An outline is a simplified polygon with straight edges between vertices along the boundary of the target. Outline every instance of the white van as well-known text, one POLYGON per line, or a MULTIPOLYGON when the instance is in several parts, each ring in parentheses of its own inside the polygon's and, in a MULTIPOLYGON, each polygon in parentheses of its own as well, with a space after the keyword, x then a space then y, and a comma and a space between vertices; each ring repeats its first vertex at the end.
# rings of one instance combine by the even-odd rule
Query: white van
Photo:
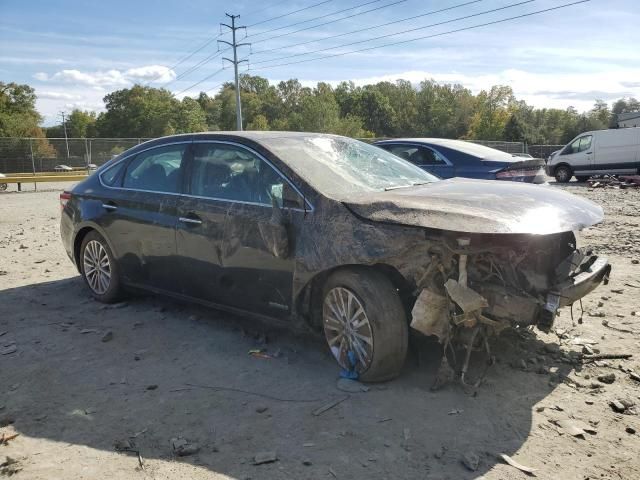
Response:
POLYGON ((580 134, 559 151, 553 153, 549 158, 547 164, 547 174, 555 177, 557 181, 562 183, 567 182, 574 176, 580 181, 586 181, 591 175, 606 174, 637 174, 640 168, 640 127, 592 131, 580 134))

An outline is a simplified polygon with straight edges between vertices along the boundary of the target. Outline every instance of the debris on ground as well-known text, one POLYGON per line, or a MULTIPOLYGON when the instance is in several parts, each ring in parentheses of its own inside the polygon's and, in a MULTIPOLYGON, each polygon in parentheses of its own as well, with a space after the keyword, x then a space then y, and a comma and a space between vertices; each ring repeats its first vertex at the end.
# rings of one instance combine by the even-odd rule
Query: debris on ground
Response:
POLYGON ((318 416, 322 414, 328 410, 335 407, 336 406, 349 398, 349 396, 347 395, 331 401, 325 404, 312 412, 313 416, 318 416))
POLYGON ((535 476, 534 473, 537 469, 526 466, 521 464, 505 454, 500 454, 499 457, 506 462, 506 463, 523 472, 535 476))
POLYGON ((15 344, 9 344, 5 346, 0 348, 0 355, 8 355, 16 352, 17 348, 15 344))
POLYGON ((258 413, 263 413, 267 411, 268 409, 268 407, 264 406, 259 406, 254 410, 258 413))
POLYGON ((199 452, 200 447, 197 443, 193 443, 181 437, 171 439, 171 441, 174 453, 179 456, 187 456, 195 454, 199 452))
POLYGON ((11 434, 2 433, 0 437, 0 445, 8 445, 9 441, 14 439, 20 435, 19 433, 15 433, 11 434))
POLYGON ((626 433, 633 434, 637 433, 636 432, 636 431, 633 427, 629 426, 628 425, 625 429, 626 433))
POLYGON ((20 472, 22 468, 19 461, 11 457, 6 456, 4 461, 0 464, 0 475, 5 476, 11 476, 20 472))
POLYGON ((556 420, 552 419, 550 421, 559 427, 563 432, 575 437, 578 437, 584 439, 585 437, 585 432, 593 435, 597 434, 597 430, 583 422, 577 420, 571 419, 558 419, 556 420))
POLYGON ((474 452, 468 452, 463 455, 462 459, 462 463, 468 470, 473 471, 477 471, 480 461, 480 457, 474 452))
POLYGON ((346 378, 339 378, 336 383, 336 388, 339 390, 350 393, 358 393, 365 392, 369 391, 369 387, 355 380, 350 379, 346 378))
POLYGON ((613 384, 616 378, 615 374, 612 372, 605 374, 597 376, 597 380, 601 382, 607 384, 613 384))
POLYGON ((640 188, 640 175, 625 175, 619 176, 606 174, 604 175, 595 175, 591 177, 587 181, 588 186, 592 188, 614 188, 618 189, 635 188, 640 188))
POLYGON ((259 465, 268 463, 272 463, 278 461, 278 457, 276 451, 267 451, 263 452, 256 453, 253 459, 253 465, 259 465))
POLYGON ((104 343, 111 341, 113 338, 113 332, 111 331, 107 331, 100 340, 104 343))
POLYGON ((626 409, 626 408, 619 400, 615 399, 611 401, 610 400, 610 405, 613 410, 619 413, 623 413, 626 409))

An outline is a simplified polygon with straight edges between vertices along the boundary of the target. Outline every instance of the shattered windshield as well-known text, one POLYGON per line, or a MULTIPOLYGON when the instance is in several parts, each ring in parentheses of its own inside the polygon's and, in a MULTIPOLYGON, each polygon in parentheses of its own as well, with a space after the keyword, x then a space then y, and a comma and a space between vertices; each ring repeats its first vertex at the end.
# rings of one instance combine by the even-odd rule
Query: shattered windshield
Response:
POLYGON ((297 135, 288 137, 269 137, 261 139, 261 143, 284 161, 306 181, 324 194, 339 199, 355 193, 373 192, 413 186, 437 181, 438 178, 402 159, 380 148, 349 138, 330 135, 297 135))

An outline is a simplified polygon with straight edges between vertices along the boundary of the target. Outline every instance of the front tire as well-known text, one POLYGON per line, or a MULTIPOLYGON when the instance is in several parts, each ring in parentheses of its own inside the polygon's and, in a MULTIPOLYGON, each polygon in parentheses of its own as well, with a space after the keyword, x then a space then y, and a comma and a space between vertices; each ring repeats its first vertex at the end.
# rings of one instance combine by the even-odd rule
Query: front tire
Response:
POLYGON ((569 182, 573 174, 570 168, 563 165, 556 168, 554 174, 555 178, 558 183, 565 183, 569 182))
POLYGON ((399 375, 406 359, 408 346, 408 324, 407 317, 398 293, 388 278, 377 271, 360 269, 338 271, 330 276, 323 290, 323 327, 330 350, 343 369, 356 372, 361 380, 375 382, 389 380, 399 375))
POLYGON ((105 239, 97 231, 91 231, 84 238, 81 245, 80 254, 80 265, 83 278, 93 297, 97 300, 104 303, 112 303, 117 301, 121 295, 121 286, 119 276, 119 270, 112 253, 105 239))

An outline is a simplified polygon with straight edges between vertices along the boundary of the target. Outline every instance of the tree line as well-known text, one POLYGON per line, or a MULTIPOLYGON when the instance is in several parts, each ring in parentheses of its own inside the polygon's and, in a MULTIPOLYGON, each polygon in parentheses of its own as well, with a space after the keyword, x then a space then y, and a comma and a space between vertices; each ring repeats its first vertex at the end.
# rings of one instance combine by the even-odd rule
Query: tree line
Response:
MULTIPOLYGON (((314 87, 305 87, 295 78, 272 85, 266 78, 244 74, 240 79, 244 129, 250 130, 285 130, 327 132, 362 138, 404 136, 458 138, 481 140, 523 141, 532 144, 564 144, 583 131, 615 127, 617 114, 640 110, 640 102, 634 98, 621 98, 611 105, 597 99, 589 112, 578 112, 573 106, 566 109, 535 108, 516 98, 510 86, 494 86, 475 95, 468 89, 458 84, 442 84, 428 79, 416 86, 406 80, 357 86, 352 82, 342 82, 335 87, 321 81, 314 87)), ((68 116, 66 122, 68 137, 151 137, 201 131, 234 130, 236 123, 234 84, 228 81, 213 95, 203 92, 196 97, 177 98, 167 89, 136 85, 107 94, 104 98, 105 110, 99 114, 75 109, 68 116)), ((41 129, 42 118, 35 108, 36 94, 31 86, 0 82, 0 137, 30 136, 51 138, 64 136, 62 125, 41 129)))

